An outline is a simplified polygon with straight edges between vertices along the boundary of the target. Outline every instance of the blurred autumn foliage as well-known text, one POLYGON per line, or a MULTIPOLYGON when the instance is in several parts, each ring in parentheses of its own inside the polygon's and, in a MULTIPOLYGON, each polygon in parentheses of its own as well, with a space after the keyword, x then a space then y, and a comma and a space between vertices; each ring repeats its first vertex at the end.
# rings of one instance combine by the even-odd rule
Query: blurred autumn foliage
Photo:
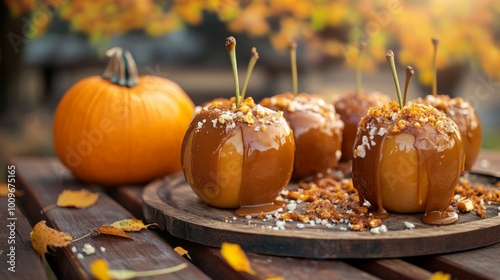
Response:
MULTIPOLYGON (((430 37, 439 38, 440 46, 437 63, 438 69, 454 66, 468 66, 500 79, 500 22, 500 1, 490 0, 463 0, 421 1, 399 0, 361 0, 357 1, 339 0, 319 0, 305 1, 283 0, 240 0, 173 0, 102 0, 98 1, 74 0, 4 0, 14 16, 36 16, 44 11, 51 11, 62 19, 68 21, 72 30, 87 35, 92 44, 100 44, 116 34, 121 34, 134 30, 142 30, 150 36, 160 36, 187 26, 194 26, 202 24, 207 13, 216 14, 231 32, 257 37, 268 37, 272 46, 279 50, 286 48, 291 40, 307 42, 306 47, 325 56, 344 57, 348 66, 353 66, 357 52, 357 42, 360 38, 370 41, 363 64, 364 71, 374 70, 379 63, 385 63, 385 53, 388 48, 399 49, 398 59, 401 64, 416 66, 421 82, 428 85, 431 81, 432 47, 430 37)), ((29 34, 33 37, 41 36, 51 23, 52 17, 38 20, 37 29, 29 34)))

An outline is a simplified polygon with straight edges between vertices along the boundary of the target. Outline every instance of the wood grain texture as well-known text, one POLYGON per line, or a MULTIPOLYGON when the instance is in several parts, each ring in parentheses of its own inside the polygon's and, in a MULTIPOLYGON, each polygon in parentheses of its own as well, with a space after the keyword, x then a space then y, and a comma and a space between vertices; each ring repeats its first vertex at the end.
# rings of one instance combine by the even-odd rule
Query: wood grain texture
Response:
POLYGON ((1 252, 0 273, 0 279, 38 279, 42 280, 47 279, 46 273, 42 263, 42 259, 36 254, 32 248, 30 234, 32 228, 28 221, 21 211, 21 209, 16 205, 15 216, 11 217, 16 219, 10 221, 15 222, 15 234, 13 239, 15 243, 9 244, 8 242, 10 234, 10 230, 7 226, 10 222, 7 210, 8 208, 8 202, 7 197, 0 197, 0 221, 2 221, 2 225, 0 227, 0 248, 1 252), (14 248, 14 272, 7 270, 11 266, 8 262, 11 257, 7 255, 13 253, 9 250, 12 245, 14 248))
POLYGON ((390 231, 377 235, 366 232, 357 232, 342 230, 340 226, 329 229, 319 226, 307 226, 303 229, 298 228, 295 222, 288 222, 286 230, 272 230, 263 228, 271 223, 260 219, 247 220, 240 217, 235 220, 232 210, 217 209, 202 203, 180 175, 174 175, 152 183, 145 188, 143 196, 146 220, 159 222, 161 228, 169 231, 172 235, 205 245, 217 247, 224 241, 240 244, 246 251, 280 256, 301 257, 318 259, 341 258, 386 258, 425 255, 454 252, 480 247, 500 242, 500 218, 492 208, 487 219, 481 219, 473 213, 461 214, 457 224, 439 227, 427 226, 420 221, 420 215, 392 215, 384 221, 390 231), (405 230, 404 221, 409 221, 417 226, 414 230, 405 230))
MULTIPOLYGON (((19 187, 24 190, 25 194, 20 201, 31 221, 35 223, 41 220, 47 220, 47 225, 57 230, 66 232, 75 237, 82 236, 104 224, 110 224, 115 221, 123 219, 133 218, 133 215, 105 194, 101 188, 87 185, 75 180, 57 160, 17 158, 11 162, 17 167, 20 181, 19 187), (55 203, 58 195, 63 189, 80 189, 82 188, 101 193, 96 205, 85 209, 63 208, 55 208, 42 215, 39 210, 48 205, 55 203)), ((92 279, 89 268, 90 263, 98 258, 104 258, 112 269, 129 269, 138 271, 163 268, 172 266, 182 263, 188 263, 188 268, 169 275, 169 279, 209 279, 201 271, 180 256, 150 230, 142 230, 141 232, 129 233, 133 240, 109 236, 91 236, 66 247, 53 250, 45 256, 59 279, 92 279), (96 253, 80 259, 70 250, 73 244, 79 252, 85 243, 89 243, 96 249, 96 253), (105 252, 100 251, 101 247, 106 248, 105 252)), ((164 279, 165 275, 149 278, 150 279, 164 279)))

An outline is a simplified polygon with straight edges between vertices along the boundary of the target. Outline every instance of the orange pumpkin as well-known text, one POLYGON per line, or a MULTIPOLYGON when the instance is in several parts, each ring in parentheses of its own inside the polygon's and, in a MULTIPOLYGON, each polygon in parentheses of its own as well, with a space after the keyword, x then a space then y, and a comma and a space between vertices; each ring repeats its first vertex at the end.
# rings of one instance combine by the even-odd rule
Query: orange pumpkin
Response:
POLYGON ((116 47, 107 52, 110 59, 103 77, 95 76, 81 80, 66 92, 57 107, 54 118, 53 131, 55 149, 58 157, 72 172, 74 176, 86 182, 110 186, 124 184, 143 183, 180 170, 181 166, 180 155, 183 138, 194 113, 194 104, 178 84, 164 78, 153 76, 138 76, 135 62, 128 51, 116 47))

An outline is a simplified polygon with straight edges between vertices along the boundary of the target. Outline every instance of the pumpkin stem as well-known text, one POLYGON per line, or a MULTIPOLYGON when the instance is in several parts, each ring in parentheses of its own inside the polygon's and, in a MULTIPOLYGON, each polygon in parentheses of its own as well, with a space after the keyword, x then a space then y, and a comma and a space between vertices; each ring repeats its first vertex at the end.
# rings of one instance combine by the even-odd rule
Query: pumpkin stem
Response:
POLYGON ((130 52, 119 47, 115 47, 108 50, 106 54, 110 59, 106 68, 103 74, 103 78, 108 80, 112 83, 122 86, 130 87, 135 86, 138 82, 138 73, 136 64, 130 52))

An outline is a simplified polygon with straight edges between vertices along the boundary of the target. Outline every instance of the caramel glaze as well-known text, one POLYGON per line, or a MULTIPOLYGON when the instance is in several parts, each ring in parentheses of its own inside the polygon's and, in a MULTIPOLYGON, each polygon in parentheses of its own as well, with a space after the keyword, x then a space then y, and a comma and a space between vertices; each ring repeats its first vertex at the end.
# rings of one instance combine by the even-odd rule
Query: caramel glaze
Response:
POLYGON ((466 157, 465 164, 465 170, 471 170, 471 169, 475 162, 479 153, 481 147, 482 135, 481 123, 476 111, 474 109, 468 102, 459 97, 453 98, 447 95, 439 95, 435 97, 432 95, 427 95, 425 99, 419 98, 415 102, 431 105, 443 112, 456 123, 461 134, 464 149, 466 157))
POLYGON ((335 110, 331 104, 327 104, 320 96, 301 93, 296 97, 290 93, 285 93, 269 98, 263 99, 260 104, 271 109, 283 111, 284 116, 293 131, 296 146, 294 168, 292 176, 292 180, 297 181, 304 178, 317 175, 319 173, 325 173, 337 166, 341 155, 342 132, 343 124, 335 110))
POLYGON ((415 204, 422 205, 416 212, 424 212, 422 220, 424 224, 435 225, 444 225, 454 223, 458 220, 458 216, 450 205, 454 190, 464 166, 465 159, 460 134, 455 124, 450 121, 453 125, 448 127, 446 132, 440 131, 428 123, 416 126, 406 126, 401 129, 394 128, 401 119, 397 118, 388 122, 376 122, 374 133, 370 133, 371 129, 360 128, 355 141, 354 147, 363 146, 363 138, 368 139, 372 136, 373 144, 362 149, 364 153, 357 153, 355 148, 354 154, 352 176, 354 187, 358 190, 362 204, 364 199, 371 203, 371 210, 375 217, 385 218, 389 216, 387 210, 405 213, 414 211, 406 211, 405 206, 399 206, 399 209, 385 209, 384 199, 397 199, 404 194, 397 191, 404 191, 407 184, 414 184, 417 189, 416 194, 413 198, 415 204), (416 150, 417 160, 411 160, 403 148, 396 146, 386 147, 388 140, 403 134, 414 136, 413 150, 416 150), (399 181, 401 185, 397 186, 398 189, 392 192, 388 192, 388 187, 382 183, 382 177, 387 175, 400 176, 399 181), (381 168, 383 159, 390 156, 387 152, 392 153, 399 153, 398 158, 401 164, 389 166, 385 169, 381 168), (405 176, 416 172, 417 176, 415 182, 409 182, 405 176), (382 129, 385 133, 378 133, 382 129))
MULTIPOLYGON (((211 205, 212 199, 219 197, 224 190, 220 188, 219 182, 221 178, 221 174, 219 162, 221 157, 221 149, 228 139, 241 131, 243 147, 243 159, 241 175, 241 185, 235 185, 230 187, 239 188, 239 204, 235 214, 240 216, 251 215, 256 215, 260 212, 269 213, 277 210, 283 205, 274 202, 281 190, 285 188, 289 181, 292 173, 295 146, 292 131, 282 117, 276 123, 267 125, 265 131, 256 131, 256 125, 260 125, 256 119, 255 125, 243 122, 235 122, 233 127, 213 122, 219 118, 222 110, 212 107, 200 111, 193 119, 187 131, 182 148, 182 165, 186 179, 200 199, 211 205), (199 123, 203 124, 200 128, 199 123)), ((228 107, 225 102, 222 107, 228 107)))
POLYGON ((351 93, 341 95, 337 98, 335 98, 333 103, 336 111, 340 116, 341 119, 344 123, 344 127, 342 135, 342 154, 341 161, 353 160, 353 148, 360 120, 367 113, 369 108, 381 105, 390 101, 386 95, 378 92, 368 92, 359 94, 351 93))

